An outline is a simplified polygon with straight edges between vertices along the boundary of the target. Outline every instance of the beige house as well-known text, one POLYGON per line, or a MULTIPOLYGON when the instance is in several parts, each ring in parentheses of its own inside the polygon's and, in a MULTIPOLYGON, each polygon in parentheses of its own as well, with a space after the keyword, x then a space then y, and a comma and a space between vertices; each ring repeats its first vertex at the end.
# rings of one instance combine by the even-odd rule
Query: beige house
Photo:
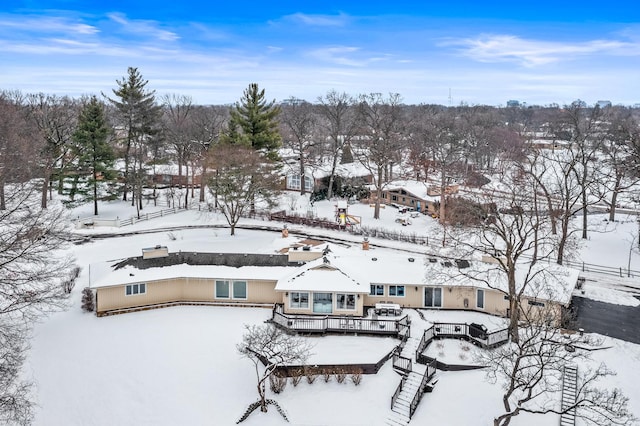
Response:
MULTIPOLYGON (((451 260, 429 256, 406 255, 393 252, 340 247, 312 240, 304 240, 272 254, 214 253, 170 253, 166 247, 143 249, 143 256, 103 265, 100 280, 91 284, 96 293, 98 315, 184 303, 199 304, 270 306, 282 304, 284 313, 307 315, 367 316, 376 303, 396 304, 404 308, 420 308, 473 310, 501 316, 508 315, 509 301, 505 294, 506 285, 505 274, 497 269, 497 264, 486 261, 451 260)), ((523 297, 532 310, 551 307, 559 320, 563 308, 568 306, 579 273, 558 265, 545 265, 545 269, 539 268, 528 283, 523 297)), ((516 277, 520 286, 529 265, 522 264, 516 277)))

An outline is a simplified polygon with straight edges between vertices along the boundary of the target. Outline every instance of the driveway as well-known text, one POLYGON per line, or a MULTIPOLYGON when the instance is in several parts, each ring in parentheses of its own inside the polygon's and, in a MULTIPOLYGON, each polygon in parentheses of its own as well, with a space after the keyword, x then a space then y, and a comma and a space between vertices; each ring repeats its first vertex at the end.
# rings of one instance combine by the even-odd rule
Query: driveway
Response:
POLYGON ((577 296, 572 297, 572 306, 577 310, 577 327, 582 328, 587 332, 592 332, 639 344, 640 344, 640 306, 633 307, 602 302, 577 296))

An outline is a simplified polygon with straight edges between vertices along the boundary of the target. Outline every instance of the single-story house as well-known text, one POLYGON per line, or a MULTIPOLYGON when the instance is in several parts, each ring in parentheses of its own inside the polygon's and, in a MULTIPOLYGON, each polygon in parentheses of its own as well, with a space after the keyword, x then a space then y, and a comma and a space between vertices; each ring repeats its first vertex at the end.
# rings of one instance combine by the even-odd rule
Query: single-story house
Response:
MULTIPOLYGON (((98 315, 179 303, 268 306, 281 303, 286 314, 366 316, 369 308, 380 302, 393 303, 406 308, 462 309, 479 311, 502 316, 508 315, 509 301, 505 295, 507 275, 497 270, 496 264, 488 261, 456 260, 340 247, 312 240, 305 240, 270 254, 168 252, 167 248, 161 246, 145 249, 142 256, 103 264, 99 280, 90 284, 96 293, 98 315)), ((563 306, 567 308, 579 272, 557 265, 545 265, 537 270, 523 295, 528 307, 539 309, 545 306, 553 307, 555 317, 559 322, 563 306)), ((523 264, 516 277, 521 287, 527 265, 523 264)))
POLYGON ((440 201, 440 195, 433 195, 430 188, 426 182, 407 180, 390 181, 382 190, 381 201, 386 204, 395 204, 409 207, 411 209, 426 214, 438 214, 438 204, 440 201))

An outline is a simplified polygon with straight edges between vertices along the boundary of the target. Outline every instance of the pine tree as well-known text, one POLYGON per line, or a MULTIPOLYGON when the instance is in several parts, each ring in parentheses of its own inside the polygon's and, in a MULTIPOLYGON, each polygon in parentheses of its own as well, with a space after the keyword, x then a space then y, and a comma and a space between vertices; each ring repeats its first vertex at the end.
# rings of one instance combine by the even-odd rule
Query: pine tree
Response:
POLYGON ((74 150, 77 157, 77 168, 74 174, 74 179, 80 186, 74 185, 75 191, 86 196, 86 199, 93 200, 94 204, 94 214, 98 216, 98 187, 109 182, 114 176, 113 170, 114 156, 112 149, 107 140, 109 131, 106 121, 103 105, 98 100, 95 95, 84 107, 79 115, 77 128, 73 134, 74 150), (88 179, 83 182, 77 181, 81 175, 88 175, 88 179))
POLYGON ((82 309, 87 312, 92 312, 96 309, 95 308, 94 296, 92 291, 89 287, 85 287, 82 292, 82 296, 81 305, 82 309))
POLYGON ((227 138, 232 143, 248 143, 254 150, 264 151, 267 157, 273 160, 277 158, 277 150, 281 144, 281 137, 278 128, 277 118, 281 109, 275 105, 275 100, 267 103, 264 89, 260 90, 256 83, 251 83, 244 93, 242 98, 230 112, 231 116, 227 138))
POLYGON ((128 77, 116 81, 119 87, 112 90, 117 99, 107 98, 118 111, 124 133, 123 141, 125 146, 124 153, 125 168, 124 172, 125 184, 123 200, 127 201, 127 193, 130 187, 134 195, 132 202, 138 197, 138 209, 142 209, 141 194, 141 188, 142 180, 145 174, 143 162, 144 144, 153 140, 153 136, 157 133, 157 125, 160 119, 161 109, 155 102, 155 91, 149 91, 145 88, 149 81, 143 79, 137 68, 128 67, 128 77))

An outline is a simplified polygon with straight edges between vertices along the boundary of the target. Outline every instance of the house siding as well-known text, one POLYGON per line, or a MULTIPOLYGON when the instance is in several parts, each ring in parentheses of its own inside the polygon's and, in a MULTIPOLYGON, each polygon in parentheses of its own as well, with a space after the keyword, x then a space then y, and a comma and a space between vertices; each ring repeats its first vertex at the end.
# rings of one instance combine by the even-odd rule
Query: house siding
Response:
MULTIPOLYGON (((126 296, 126 285, 97 288, 97 312, 99 313, 111 310, 129 308, 173 302, 209 302, 240 303, 277 303, 280 298, 275 291, 276 282, 272 280, 235 280, 239 281, 247 281, 247 299, 215 298, 215 278, 188 278, 180 277, 146 282, 146 294, 126 296)), ((217 278, 221 280, 226 278, 217 278)))

